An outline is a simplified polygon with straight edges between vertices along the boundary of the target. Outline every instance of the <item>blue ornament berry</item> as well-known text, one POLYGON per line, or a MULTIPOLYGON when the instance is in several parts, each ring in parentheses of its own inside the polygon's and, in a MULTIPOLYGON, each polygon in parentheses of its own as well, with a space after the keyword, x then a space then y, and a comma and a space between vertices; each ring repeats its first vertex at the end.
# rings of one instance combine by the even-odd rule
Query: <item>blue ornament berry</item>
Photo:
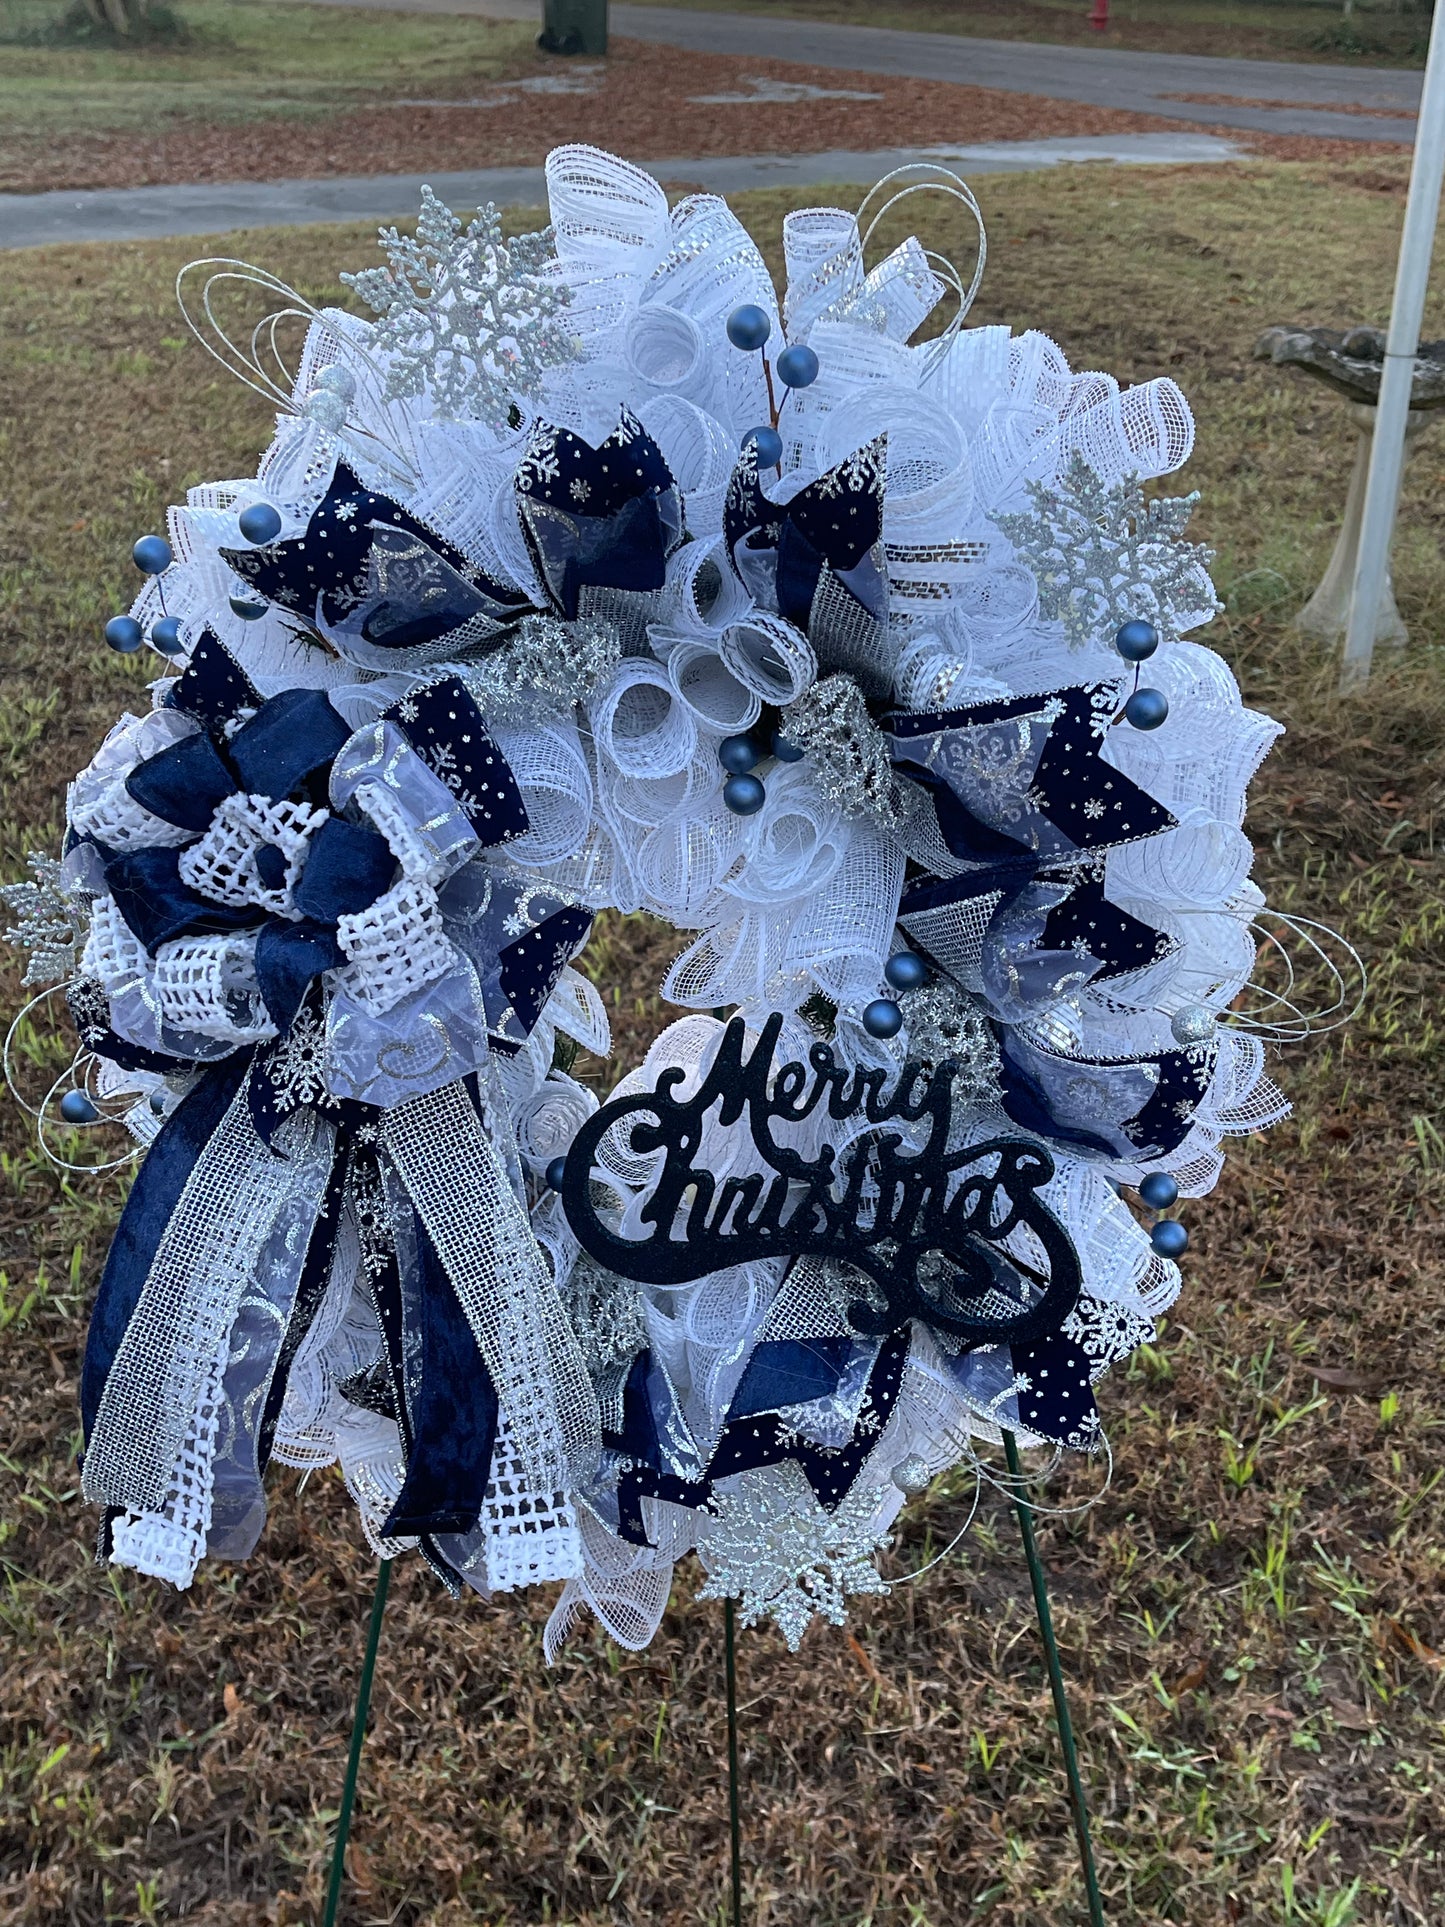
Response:
POLYGON ((162 654, 172 656, 182 653, 185 646, 181 636, 179 619, 173 616, 166 616, 158 620, 152 627, 150 634, 151 643, 162 654))
POLYGON ((771 322, 766 312, 757 304, 743 304, 733 311, 727 319, 726 330, 729 341, 740 350, 751 352, 762 348, 770 336, 771 322))
POLYGON ((1145 731, 1156 729, 1164 722, 1169 712, 1168 700, 1161 691, 1151 688, 1142 688, 1135 691, 1125 704, 1124 713, 1125 720, 1135 728, 1145 731))
POLYGON ((771 747, 773 756, 781 762, 793 763, 803 759, 804 751, 792 743, 779 731, 774 734, 771 747))
POLYGON ((1147 1174, 1138 1187, 1140 1198, 1152 1210, 1163 1211, 1170 1209, 1178 1199, 1179 1189, 1174 1179, 1165 1171, 1155 1171, 1147 1174))
POLYGON ((140 648, 144 640, 144 633, 139 622, 129 615, 118 615, 107 622, 104 632, 105 639, 110 648, 120 653, 130 654, 140 648))
POLYGON ((81 1125, 93 1122, 100 1116, 98 1109, 83 1090, 73 1089, 64 1094, 60 1102, 60 1113, 65 1122, 75 1125, 81 1125))
POLYGON ((786 348, 778 357, 775 365, 779 378, 785 386, 795 389, 805 388, 816 380, 819 372, 819 362, 816 353, 806 345, 798 344, 786 348))
POLYGON ((152 1091, 148 1101, 152 1114, 158 1117, 164 1117, 167 1112, 167 1094, 164 1090, 159 1089, 152 1091))
POLYGON ((565 1155, 560 1155, 550 1160, 545 1169, 545 1181, 552 1190, 561 1191, 565 1179, 567 1160, 565 1155))
POLYGON ((234 614, 244 621, 255 621, 267 615, 267 604, 243 597, 232 595, 229 599, 229 604, 234 614))
POLYGON ((880 998, 870 1002, 862 1012, 862 1026, 870 1036, 881 1039, 888 1039, 896 1036, 902 1027, 903 1021, 902 1011, 896 1002, 887 998, 880 998))
POLYGON ((271 543, 282 529, 282 518, 273 505, 265 501, 252 504, 242 511, 238 517, 239 532, 247 542, 258 545, 271 543))
POLYGON ((762 808, 767 796, 762 781, 753 775, 744 773, 731 776, 724 784, 722 794, 725 805, 733 813, 742 816, 750 816, 762 808))
POLYGON ((894 954, 888 958, 884 968, 884 978, 894 990, 907 991, 919 988, 927 979, 928 969, 923 959, 916 953, 905 950, 894 954))
POLYGON ((747 432, 743 439, 744 446, 751 444, 755 446, 757 463, 760 469, 775 467, 781 462, 783 447, 780 435, 771 426, 760 426, 747 432))
POLYGON ((1178 1259, 1188 1247, 1189 1235, 1187 1228, 1177 1219, 1164 1219, 1155 1225, 1150 1235, 1151 1244, 1156 1254, 1167 1259, 1178 1259))
POLYGON ((1125 623, 1118 629, 1114 640, 1117 651, 1125 660, 1134 663, 1142 662, 1152 656, 1158 648, 1159 638, 1153 625, 1141 619, 1134 619, 1125 623))
POLYGON ((725 737, 720 743, 718 752, 719 760, 724 769, 734 775, 744 775, 751 771, 760 759, 758 747, 748 734, 735 734, 725 737))
POLYGON ((169 543, 161 536, 149 535, 139 539, 133 546, 132 557, 135 566, 144 574, 153 576, 161 574, 171 566, 173 554, 169 543))

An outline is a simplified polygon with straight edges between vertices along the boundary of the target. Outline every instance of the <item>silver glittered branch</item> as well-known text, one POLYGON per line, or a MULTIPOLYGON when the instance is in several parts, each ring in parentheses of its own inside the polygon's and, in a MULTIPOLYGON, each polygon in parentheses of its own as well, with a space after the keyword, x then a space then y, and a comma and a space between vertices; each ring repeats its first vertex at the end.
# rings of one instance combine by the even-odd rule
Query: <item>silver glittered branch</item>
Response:
POLYGON ((35 880, 0 886, 0 898, 17 923, 4 933, 8 941, 31 952, 22 983, 28 987, 65 981, 75 975, 88 931, 89 919, 84 902, 69 891, 63 883, 61 862, 41 852, 30 852, 27 861, 35 880))
POLYGON ((1137 475, 1107 484, 1077 452, 1055 483, 1029 483, 1030 511, 996 516, 995 522, 1037 579, 1041 615, 1062 624, 1068 643, 1076 648, 1108 643, 1119 626, 1132 619, 1148 620, 1167 642, 1208 620, 1221 607, 1208 572, 1213 551, 1183 538, 1198 495, 1147 500, 1137 475))
POLYGON ((898 782, 893 771, 888 742, 870 714, 861 689, 851 675, 839 671, 816 682, 784 710, 783 727, 789 745, 809 757, 815 786, 845 817, 870 816, 884 828, 895 825, 900 807, 898 782))
POLYGON ((873 1565, 873 1550, 889 1542, 872 1527, 881 1498, 878 1491, 854 1489, 831 1514, 822 1509, 801 1470, 789 1461, 778 1466, 742 1473, 731 1493, 718 1495, 712 1502, 713 1518, 699 1536, 697 1550, 710 1576, 697 1595, 699 1599, 737 1598, 743 1625, 754 1625, 771 1616, 776 1623, 794 1653, 815 1615, 841 1627, 845 1622, 848 1596, 887 1593, 888 1587, 873 1565))
POLYGON ((390 265, 341 275, 378 315, 373 344, 387 359, 386 399, 410 399, 429 393, 435 414, 444 419, 476 418, 500 429, 507 425, 516 400, 536 398, 547 370, 575 358, 578 346, 560 318, 571 299, 570 290, 553 278, 550 229, 504 241, 499 210, 488 204, 467 227, 426 185, 415 236, 402 236, 394 226, 379 232, 390 265))
POLYGON ((576 704, 588 702, 619 663, 622 643, 615 627, 591 621, 564 622, 541 614, 522 621, 499 650, 465 671, 465 680, 483 713, 492 722, 517 723, 569 712, 576 704))

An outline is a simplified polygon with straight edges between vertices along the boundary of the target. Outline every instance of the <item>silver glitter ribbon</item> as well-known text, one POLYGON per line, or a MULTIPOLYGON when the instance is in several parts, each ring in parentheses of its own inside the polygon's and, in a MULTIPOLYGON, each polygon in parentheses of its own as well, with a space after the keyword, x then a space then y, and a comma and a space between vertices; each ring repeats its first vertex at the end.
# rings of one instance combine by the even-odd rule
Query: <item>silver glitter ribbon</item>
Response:
POLYGON ((514 1444, 532 1482, 539 1491, 566 1490, 590 1475, 600 1451, 600 1419, 583 1358, 545 1259, 507 1169, 507 1143, 498 1144, 500 1105, 488 1111, 493 1137, 488 1136, 462 1084, 453 1084, 402 1104, 381 1117, 380 1143, 423 1223, 466 1316, 509 1421, 514 1444))
POLYGON ((82 1488, 88 1500, 141 1513, 159 1511, 167 1498, 197 1404, 278 1224, 297 1214, 315 1216, 330 1173, 331 1127, 308 1113, 288 1131, 284 1157, 268 1148, 253 1128, 245 1080, 197 1161, 164 1231, 106 1381, 84 1462, 82 1488))

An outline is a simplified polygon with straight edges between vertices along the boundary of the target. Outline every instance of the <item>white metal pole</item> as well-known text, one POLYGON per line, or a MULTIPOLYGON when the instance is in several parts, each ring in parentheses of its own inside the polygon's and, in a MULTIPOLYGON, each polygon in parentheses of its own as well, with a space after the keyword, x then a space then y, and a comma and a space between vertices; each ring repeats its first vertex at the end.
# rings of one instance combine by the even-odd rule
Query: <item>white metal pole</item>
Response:
POLYGON ((1387 569, 1404 457, 1404 447, 1415 357, 1420 337, 1445 165, 1445 0, 1437 0, 1429 44, 1367 482, 1361 533, 1344 650, 1342 688, 1356 687, 1368 678, 1387 569))

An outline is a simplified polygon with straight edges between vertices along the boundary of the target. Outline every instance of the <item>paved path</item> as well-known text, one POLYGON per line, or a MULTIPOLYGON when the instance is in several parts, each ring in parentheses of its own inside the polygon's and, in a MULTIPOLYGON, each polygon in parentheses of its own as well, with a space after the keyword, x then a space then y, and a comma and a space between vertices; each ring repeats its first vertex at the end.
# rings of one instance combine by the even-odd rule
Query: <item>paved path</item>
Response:
MULTIPOLYGON (((545 204, 544 175, 540 167, 266 183, 205 184, 0 195, 0 249, 66 242, 111 242, 217 233, 239 228, 305 225, 359 219, 414 217, 424 179, 452 206, 469 210, 484 202, 536 206, 545 204)), ((728 194, 755 187, 836 184, 865 189, 895 167, 923 158, 939 159, 970 175, 1035 169, 1067 162, 1092 161, 1147 165, 1224 161, 1238 153, 1234 143, 1216 136, 1182 131, 1177 134, 1134 134, 869 152, 650 161, 644 165, 661 180, 728 194)))
MULTIPOLYGON (((613 34, 700 52, 801 62, 849 71, 910 76, 1141 112, 1194 124, 1355 140, 1411 142, 1423 78, 1417 71, 1063 46, 862 27, 751 14, 613 2, 609 11, 613 34), (1282 104, 1272 107, 1188 104, 1167 97, 1182 92, 1282 104), (1336 110, 1378 109, 1378 114, 1336 110)), ((540 0, 318 0, 323 4, 540 21, 540 0)))

